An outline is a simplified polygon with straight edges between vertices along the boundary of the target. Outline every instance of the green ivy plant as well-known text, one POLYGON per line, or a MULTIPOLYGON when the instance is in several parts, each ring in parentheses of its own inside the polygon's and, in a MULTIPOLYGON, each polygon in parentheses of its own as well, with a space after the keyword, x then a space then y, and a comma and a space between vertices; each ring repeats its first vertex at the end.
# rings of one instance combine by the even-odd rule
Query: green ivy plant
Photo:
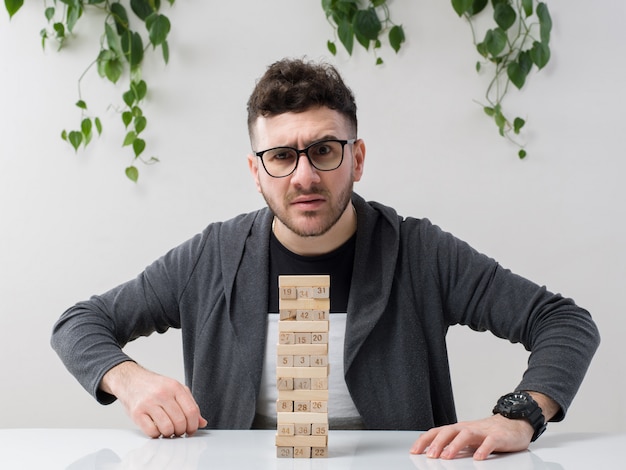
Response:
POLYGON ((328 20, 335 30, 335 41, 328 40, 327 44, 328 50, 335 56, 337 52, 336 41, 337 37, 350 55, 352 55, 355 37, 359 44, 367 50, 372 47, 376 60, 377 65, 383 64, 383 59, 377 55, 377 50, 381 48, 382 44, 380 39, 381 35, 387 34, 390 45, 397 54, 405 38, 404 30, 401 25, 394 24, 391 20, 387 0, 368 0, 362 8, 360 0, 322 0, 322 6, 328 20))
MULTIPOLYGON (((121 1, 99 0, 43 0, 47 27, 41 31, 42 47, 52 40, 60 48, 69 40, 78 21, 89 11, 99 12, 104 18, 99 54, 78 79, 78 98, 76 105, 80 110, 80 124, 77 129, 63 131, 61 135, 76 151, 90 143, 95 133, 101 135, 103 128, 101 118, 90 115, 86 100, 82 97, 81 82, 86 73, 95 65, 99 75, 115 84, 121 81, 125 83, 121 97, 123 104, 119 110, 126 135, 121 145, 132 148, 131 162, 125 169, 126 176, 136 183, 139 176, 137 161, 149 164, 159 161, 156 157, 142 157, 147 144, 142 135, 148 122, 141 105, 148 92, 148 85, 142 77, 142 64, 146 52, 160 48, 164 62, 169 62, 169 46, 167 40, 171 27, 170 19, 161 12, 161 0, 126 0, 124 5, 121 1)), ((516 139, 526 122, 520 116, 510 120, 503 111, 503 101, 512 84, 521 90, 533 68, 542 69, 550 60, 549 44, 552 23, 547 4, 533 0, 450 0, 454 11, 470 25, 473 41, 480 58, 476 65, 477 72, 489 72, 491 78, 482 105, 485 113, 493 119, 500 134, 519 146, 518 157, 525 158, 526 150, 516 139), (481 35, 476 30, 475 18, 486 10, 490 2, 494 25, 481 35)), ((376 65, 384 64, 379 52, 384 37, 397 54, 406 38, 402 25, 395 24, 391 19, 387 0, 321 0, 322 8, 335 33, 335 39, 326 41, 328 49, 333 55, 337 54, 337 40, 351 56, 356 42, 374 54, 376 65)), ((11 18, 22 8, 24 0, 3 0, 11 18)), ((176 0, 167 0, 171 7, 176 0)))
MULTIPOLYGON (((99 75, 115 84, 121 80, 126 82, 121 98, 124 103, 119 109, 125 134, 122 146, 132 148, 131 163, 125 168, 125 175, 136 183, 140 174, 136 164, 139 160, 147 165, 158 161, 157 157, 143 158, 146 142, 142 137, 142 133, 146 128, 148 121, 140 105, 147 96, 148 88, 146 81, 142 77, 142 63, 146 52, 150 49, 161 49, 163 60, 167 63, 169 59, 169 48, 167 40, 171 27, 168 17, 160 12, 161 0, 130 0, 128 8, 118 1, 100 0, 44 0, 44 13, 48 26, 41 31, 42 48, 50 41, 55 42, 60 50, 71 37, 77 23, 89 9, 99 11, 104 17, 103 31, 100 40, 99 54, 78 79, 78 100, 75 105, 80 109, 80 126, 73 130, 63 130, 61 136, 65 140, 77 151, 90 143, 95 133, 102 134, 102 121, 98 116, 89 116, 87 101, 83 98, 80 84, 86 73, 95 65, 99 75)), ((5 6, 11 18, 23 7, 23 0, 5 0, 5 6)), ((171 7, 176 0, 168 0, 171 7)))
MULTIPOLYGON (((476 65, 476 71, 483 72, 491 66, 491 78, 485 96, 486 103, 482 104, 485 113, 493 119, 501 136, 507 138, 519 147, 518 156, 523 159, 527 154, 523 146, 516 139, 526 122, 522 117, 506 118, 503 109, 503 101, 512 83, 518 90, 523 87, 532 68, 543 69, 550 59, 549 45, 552 23, 547 4, 533 0, 491 0, 493 25, 481 38, 476 31, 475 18, 488 7, 489 0, 451 0, 452 7, 459 16, 467 20, 471 28, 473 41, 481 58, 476 65)), ((396 25, 391 21, 387 0, 322 0, 322 5, 328 19, 335 31, 335 35, 351 56, 355 38, 366 50, 373 49, 377 65, 384 63, 377 52, 381 45, 380 37, 387 34, 390 45, 397 53, 406 37, 401 25, 396 25)), ((336 41, 328 40, 328 49, 334 56, 337 52, 336 41)))

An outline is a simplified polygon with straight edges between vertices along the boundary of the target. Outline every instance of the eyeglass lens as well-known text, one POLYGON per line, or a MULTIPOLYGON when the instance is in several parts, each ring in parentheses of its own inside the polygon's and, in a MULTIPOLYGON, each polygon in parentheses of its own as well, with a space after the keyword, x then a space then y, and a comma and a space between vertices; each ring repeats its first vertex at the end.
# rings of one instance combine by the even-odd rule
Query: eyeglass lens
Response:
MULTIPOLYGON (((306 148, 305 151, 310 161, 315 168, 322 171, 328 171, 336 169, 342 163, 344 142, 338 141, 330 140, 316 143, 306 148)), ((265 168, 270 175, 277 177, 286 176, 295 170, 300 155, 296 148, 286 147, 279 147, 262 152, 262 158, 265 168)))

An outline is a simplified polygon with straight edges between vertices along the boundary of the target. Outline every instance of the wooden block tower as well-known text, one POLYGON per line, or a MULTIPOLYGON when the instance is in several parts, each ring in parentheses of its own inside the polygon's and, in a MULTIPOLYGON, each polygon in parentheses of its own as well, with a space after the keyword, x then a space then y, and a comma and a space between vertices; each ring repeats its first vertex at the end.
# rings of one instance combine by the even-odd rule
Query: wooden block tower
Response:
POLYGON ((330 301, 329 295, 330 277, 326 275, 315 276, 279 276, 279 309, 280 317, 278 325, 279 341, 277 347, 277 386, 278 390, 277 411, 277 433, 276 438, 277 458, 313 458, 328 457, 328 379, 329 375, 328 344, 330 301))

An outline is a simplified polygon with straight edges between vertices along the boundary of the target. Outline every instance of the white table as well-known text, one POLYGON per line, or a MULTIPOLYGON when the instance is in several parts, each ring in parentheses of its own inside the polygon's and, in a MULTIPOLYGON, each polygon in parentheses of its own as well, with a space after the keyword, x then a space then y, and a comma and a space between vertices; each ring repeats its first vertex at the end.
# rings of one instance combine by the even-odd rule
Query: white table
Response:
POLYGON ((133 430, 95 429, 0 429, 0 468, 9 470, 25 469, 109 470, 162 469, 188 470, 203 469, 249 469, 298 470, 302 469, 323 470, 343 469, 376 470, 455 470, 460 469, 485 470, 562 470, 619 469, 626 468, 626 434, 563 434, 546 432, 528 451, 496 455, 484 462, 474 462, 470 456, 449 461, 428 459, 424 455, 416 456, 410 455, 408 449, 420 433, 388 431, 331 431, 329 437, 329 457, 325 459, 277 459, 274 443, 275 431, 202 431, 192 438, 162 439, 150 439, 133 430))

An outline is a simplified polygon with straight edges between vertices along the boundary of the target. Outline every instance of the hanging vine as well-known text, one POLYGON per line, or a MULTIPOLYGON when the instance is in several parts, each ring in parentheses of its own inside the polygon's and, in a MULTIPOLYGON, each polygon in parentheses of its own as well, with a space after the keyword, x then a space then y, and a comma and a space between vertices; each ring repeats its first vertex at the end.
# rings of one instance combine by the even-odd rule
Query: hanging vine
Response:
MULTIPOLYGON (((141 106, 148 93, 148 84, 142 76, 142 63, 147 52, 159 49, 166 64, 169 60, 169 46, 167 40, 171 27, 170 19, 161 12, 161 0, 127 0, 125 7, 121 1, 97 0, 43 0, 46 26, 41 32, 42 48, 53 41, 60 50, 71 36, 76 25, 90 10, 99 12, 104 19, 98 55, 78 79, 78 99, 75 104, 80 110, 79 127, 62 131, 61 136, 76 151, 87 146, 96 134, 101 135, 103 131, 102 119, 91 114, 81 89, 81 82, 86 73, 94 66, 101 77, 115 84, 124 83, 121 98, 123 105, 117 107, 125 133, 122 145, 133 150, 124 174, 135 183, 139 177, 138 161, 148 165, 159 160, 155 157, 144 158, 146 142, 142 134, 149 123, 141 106)), ((505 115, 503 102, 512 85, 519 89, 524 86, 533 68, 542 69, 550 60, 549 44, 552 22, 547 4, 533 0, 450 0, 454 11, 470 25, 474 45, 480 57, 476 64, 476 71, 490 74, 490 79, 482 105, 484 111, 495 123, 500 134, 519 147, 518 156, 523 159, 527 152, 517 138, 526 121, 520 117, 510 118, 505 115), (482 34, 476 31, 476 17, 485 11, 490 3, 493 26, 482 34)), ((321 0, 322 8, 334 31, 334 40, 327 40, 327 49, 336 56, 339 41, 351 56, 356 42, 372 53, 378 66, 384 63, 380 51, 385 40, 397 54, 406 40, 403 26, 392 22, 388 0, 321 0)), ((3 0, 7 11, 12 18, 23 6, 24 0, 3 0)), ((166 0, 171 7, 176 0, 166 0)))

